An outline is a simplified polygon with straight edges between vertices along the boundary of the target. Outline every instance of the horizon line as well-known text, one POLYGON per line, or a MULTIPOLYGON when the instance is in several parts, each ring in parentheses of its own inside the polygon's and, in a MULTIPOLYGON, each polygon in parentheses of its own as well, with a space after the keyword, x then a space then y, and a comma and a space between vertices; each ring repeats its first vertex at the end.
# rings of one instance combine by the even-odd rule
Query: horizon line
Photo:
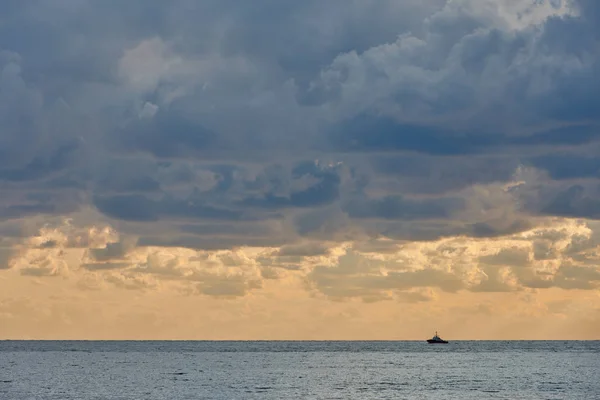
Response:
MULTIPOLYGON (((332 342, 426 342, 427 339, 0 339, 0 342, 96 342, 225 342, 317 342, 321 343, 332 342)), ((595 342, 600 341, 600 339, 453 339, 447 341, 455 342, 595 342)))

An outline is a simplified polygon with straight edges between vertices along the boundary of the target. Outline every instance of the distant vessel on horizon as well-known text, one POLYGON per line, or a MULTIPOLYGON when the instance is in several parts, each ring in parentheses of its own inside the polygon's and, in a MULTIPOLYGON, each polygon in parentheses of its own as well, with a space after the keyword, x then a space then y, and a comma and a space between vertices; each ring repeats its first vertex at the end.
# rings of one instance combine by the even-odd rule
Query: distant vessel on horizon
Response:
POLYGON ((434 344, 446 344, 449 342, 444 340, 439 337, 437 331, 436 331, 434 336, 433 337, 433 338, 427 340, 427 343, 434 344))

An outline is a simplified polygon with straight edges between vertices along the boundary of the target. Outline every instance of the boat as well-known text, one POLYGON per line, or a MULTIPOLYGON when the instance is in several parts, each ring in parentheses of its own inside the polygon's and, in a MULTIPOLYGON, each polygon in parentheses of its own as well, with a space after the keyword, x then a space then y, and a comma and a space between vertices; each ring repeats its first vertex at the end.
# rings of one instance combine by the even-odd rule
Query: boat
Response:
POLYGON ((434 336, 433 337, 433 338, 427 340, 427 343, 434 344, 446 344, 449 342, 444 340, 439 337, 437 331, 436 331, 434 336))

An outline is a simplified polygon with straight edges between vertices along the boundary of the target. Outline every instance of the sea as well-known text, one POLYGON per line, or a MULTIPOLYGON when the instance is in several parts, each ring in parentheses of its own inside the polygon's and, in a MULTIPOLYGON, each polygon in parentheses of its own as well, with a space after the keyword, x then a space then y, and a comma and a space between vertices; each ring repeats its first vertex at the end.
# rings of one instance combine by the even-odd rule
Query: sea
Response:
POLYGON ((461 399, 600 399, 600 341, 453 341, 446 345, 428 344, 423 341, 247 341, 0 341, 0 400, 44 400, 217 399, 461 399))

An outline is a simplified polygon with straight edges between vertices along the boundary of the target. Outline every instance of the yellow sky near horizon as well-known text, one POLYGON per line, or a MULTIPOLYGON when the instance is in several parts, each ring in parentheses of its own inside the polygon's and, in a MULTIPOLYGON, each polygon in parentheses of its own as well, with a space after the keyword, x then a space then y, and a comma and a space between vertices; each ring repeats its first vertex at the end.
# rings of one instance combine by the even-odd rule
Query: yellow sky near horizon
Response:
POLYGON ((600 323, 600 279, 597 265, 598 225, 594 222, 563 219, 553 219, 532 230, 506 237, 485 239, 448 238, 432 242, 399 243, 397 248, 383 252, 360 252, 369 246, 353 243, 329 244, 327 251, 314 251, 314 243, 284 248, 242 248, 224 251, 200 251, 178 248, 134 247, 116 231, 105 226, 77 226, 72 221, 45 228, 21 243, 9 259, 10 269, 0 270, 0 339, 81 339, 294 340, 422 340, 438 330, 443 338, 454 339, 597 340, 600 323))

